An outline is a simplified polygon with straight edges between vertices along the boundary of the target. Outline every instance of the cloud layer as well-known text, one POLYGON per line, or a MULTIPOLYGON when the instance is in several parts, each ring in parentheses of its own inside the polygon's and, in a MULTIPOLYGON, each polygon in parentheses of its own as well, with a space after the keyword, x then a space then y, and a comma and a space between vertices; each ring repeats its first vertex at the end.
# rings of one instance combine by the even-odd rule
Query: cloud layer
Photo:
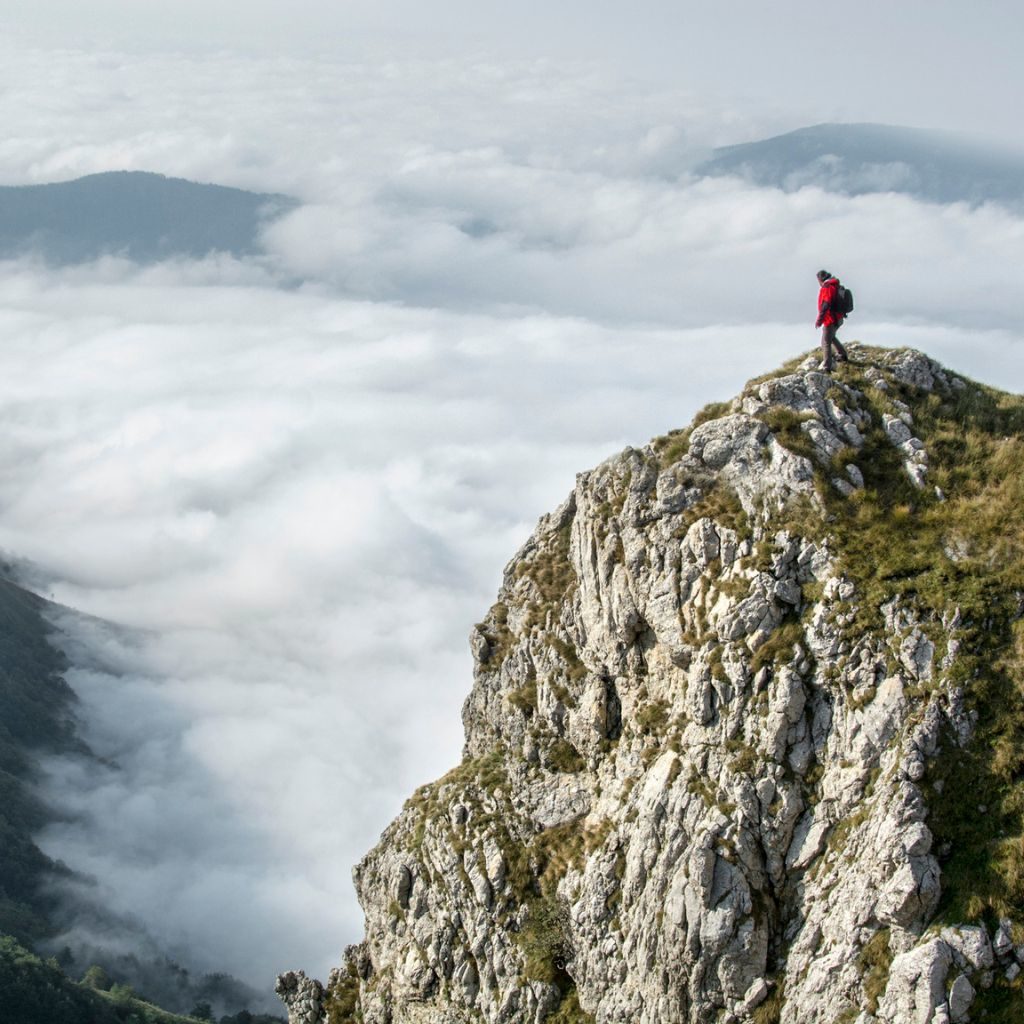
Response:
MULTIPOLYGON (((0 459, 0 545, 33 563, 39 588, 63 604, 121 625, 117 630, 69 615, 60 624, 76 640, 70 682, 82 698, 89 743, 119 771, 54 765, 53 791, 78 821, 49 831, 45 848, 100 881, 103 902, 144 919, 175 949, 258 980, 295 961, 322 969, 359 930, 348 872, 411 789, 456 763, 462 741, 458 710, 471 680, 466 634, 491 601, 503 566, 540 514, 565 497, 575 472, 623 445, 687 419, 708 384, 716 395, 731 390, 743 371, 705 366, 696 389, 694 352, 712 339, 732 345, 750 367, 763 358, 738 330, 685 335, 540 317, 501 319, 257 290, 143 286, 138 280, 67 288, 37 272, 0 285, 3 306, 23 303, 18 341, 7 346, 0 459)), ((781 357, 787 331, 775 328, 766 343, 781 357)))
POLYGON ((811 188, 788 194, 688 176, 694 159, 751 119, 601 79, 586 68, 473 63, 370 64, 8 52, 14 85, 0 99, 9 134, 0 148, 0 179, 13 184, 126 166, 300 196, 308 205, 271 230, 262 262, 214 260, 138 269, 116 259, 57 274, 29 264, 5 264, 0 275, 0 548, 23 560, 41 592, 75 610, 63 616, 89 743, 116 768, 53 762, 51 794, 76 817, 45 835, 46 850, 96 879, 95 897, 136 918, 188 962, 229 969, 266 988, 275 971, 299 964, 322 974, 361 930, 348 873, 413 787, 452 766, 462 745, 458 709, 471 681, 465 635, 493 598, 504 565, 538 518, 569 493, 575 473, 620 448, 686 423, 700 404, 735 393, 744 380, 815 344, 813 272, 824 262, 856 288, 859 309, 846 334, 876 344, 919 346, 958 369, 1019 391, 1024 385, 1014 272, 1024 254, 1024 223, 997 208, 929 207, 889 194, 846 199, 811 188), (42 100, 31 76, 45 68, 62 83, 42 100))
POLYGON ((869 0, 858 4, 856 17, 829 24, 798 0, 767 5, 751 0, 724 5, 679 4, 673 0, 647 0, 635 5, 567 0, 554 4, 522 0, 513 7, 495 0, 451 0, 429 5, 413 0, 292 0, 286 5, 277 0, 180 0, 173 8, 127 0, 93 0, 87 6, 72 0, 8 1, 4 22, 5 31, 22 32, 52 48, 129 46, 140 49, 216 53, 232 47, 274 54, 323 52, 355 62, 420 57, 462 59, 466 53, 491 53, 501 60, 546 57, 561 65, 586 59, 615 70, 616 75, 674 82, 702 94, 737 95, 790 112, 790 127, 830 120, 871 121, 988 132, 1001 139, 1021 137, 1020 115, 1013 104, 999 100, 1021 92, 1017 42, 1024 28, 1024 14, 1013 0, 989 0, 983 16, 955 0, 933 3, 926 18, 916 6, 869 0))

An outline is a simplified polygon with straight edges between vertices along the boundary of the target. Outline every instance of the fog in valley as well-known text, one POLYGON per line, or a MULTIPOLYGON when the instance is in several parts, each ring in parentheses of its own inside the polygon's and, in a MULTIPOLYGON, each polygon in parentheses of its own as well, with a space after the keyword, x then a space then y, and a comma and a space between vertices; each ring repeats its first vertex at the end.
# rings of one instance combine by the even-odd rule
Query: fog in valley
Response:
MULTIPOLYGON (((72 904, 106 906, 190 967, 229 971, 266 991, 278 971, 299 965, 322 977, 362 930, 349 873, 414 788, 457 764, 461 749, 460 705, 472 681, 467 634, 494 598, 503 568, 539 518, 570 493, 576 471, 687 422, 702 404, 734 395, 746 380, 816 345, 814 272, 825 265, 855 289, 858 308, 841 335, 848 341, 918 347, 958 371, 1009 390, 1024 390, 1024 341, 1016 313, 1024 218, 997 202, 930 202, 884 190, 842 196, 810 181, 788 190, 694 172, 714 148, 798 127, 767 102, 742 104, 578 62, 438 55, 377 60, 299 54, 139 52, 3 44, 1 185, 44 184, 112 170, 139 170, 293 198, 300 204, 266 226, 248 256, 218 252, 133 261, 122 252, 55 267, 39 250, 0 262, 0 547, 18 579, 64 608, 54 614, 79 698, 82 733, 98 759, 50 759, 47 798, 67 815, 39 843, 80 875, 66 884, 72 904)), ((94 915, 78 915, 69 942, 112 941, 94 915)), ((808 102, 808 121, 830 111, 808 102)))

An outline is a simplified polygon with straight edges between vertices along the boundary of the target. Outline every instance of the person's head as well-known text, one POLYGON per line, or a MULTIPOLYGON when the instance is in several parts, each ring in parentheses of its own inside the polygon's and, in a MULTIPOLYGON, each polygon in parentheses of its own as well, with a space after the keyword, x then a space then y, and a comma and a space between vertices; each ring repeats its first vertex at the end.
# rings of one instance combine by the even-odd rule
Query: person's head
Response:
POLYGON ((832 276, 827 270, 822 269, 818 271, 816 276, 818 281, 823 284, 827 280, 832 276))

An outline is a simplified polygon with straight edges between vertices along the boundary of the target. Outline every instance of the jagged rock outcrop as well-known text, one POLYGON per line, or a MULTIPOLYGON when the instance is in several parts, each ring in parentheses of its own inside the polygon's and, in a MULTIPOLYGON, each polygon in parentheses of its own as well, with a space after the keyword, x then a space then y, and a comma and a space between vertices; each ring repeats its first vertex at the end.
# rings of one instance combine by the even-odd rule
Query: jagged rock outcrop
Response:
POLYGON ((318 980, 307 977, 303 971, 288 971, 278 977, 275 986, 275 991, 285 1004, 292 1024, 315 1024, 323 1018, 323 1009, 324 991, 323 986, 318 980))
POLYGON ((471 635, 476 678, 464 708, 465 760, 447 776, 417 792, 353 875, 366 918, 366 936, 329 980, 321 1011, 332 1023, 515 1022, 838 1024, 934 1024, 1022 1010, 1017 978, 1024 952, 1012 912, 1024 889, 1019 773, 1024 771, 1024 726, 1014 706, 1024 648, 1023 493, 1007 474, 1024 466, 1024 403, 965 381, 916 352, 853 349, 858 364, 827 377, 809 360, 752 383, 730 404, 706 409, 691 428, 627 451, 578 477, 574 491, 538 528, 507 567, 497 602, 471 635))

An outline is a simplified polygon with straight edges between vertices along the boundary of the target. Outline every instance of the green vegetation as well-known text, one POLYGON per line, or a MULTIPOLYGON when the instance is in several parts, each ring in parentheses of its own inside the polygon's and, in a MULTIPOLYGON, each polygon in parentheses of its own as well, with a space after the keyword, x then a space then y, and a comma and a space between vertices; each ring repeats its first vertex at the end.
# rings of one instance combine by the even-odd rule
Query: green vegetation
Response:
POLYGON ((545 1024, 595 1024, 596 1019, 593 1015, 586 1012, 580 1007, 577 989, 574 985, 563 995, 562 1000, 555 1012, 546 1018, 545 1024))
POLYGON ((756 674, 762 667, 788 661, 792 656, 794 647, 804 640, 803 627, 792 612, 771 634, 768 638, 753 654, 750 665, 752 673, 756 674))
POLYGON ((541 894, 528 900, 526 904, 527 916, 521 931, 517 935, 517 942, 523 954, 525 974, 528 980, 558 983, 572 954, 566 938, 568 929, 565 920, 565 909, 554 896, 541 894))
POLYGON ((554 898, 558 884, 571 868, 581 868, 586 857, 603 845, 612 829, 612 822, 607 820, 598 825, 586 829, 578 820, 547 829, 537 834, 530 844, 533 870, 535 874, 537 891, 554 898))
MULTIPOLYGON (((830 850, 840 853, 844 850, 851 834, 861 826, 870 817, 871 809, 865 794, 861 806, 852 814, 838 822, 832 830, 829 836, 828 844, 830 850)), ((825 862, 820 859, 816 867, 825 862)))
POLYGON ((730 740, 727 745, 727 749, 734 755, 729 762, 729 768, 735 774, 753 776, 760 764, 756 749, 738 740, 730 740))
MULTIPOLYGON (((847 636, 869 631, 885 635, 882 605, 894 598, 923 624, 940 663, 953 638, 958 646, 944 681, 963 687, 966 705, 979 716, 972 741, 963 749, 948 735, 924 785, 943 876, 939 923, 985 920, 991 928, 1002 915, 1019 918, 1024 899, 1024 449, 1024 399, 961 379, 956 387, 923 393, 886 374, 888 388, 878 388, 860 366, 842 365, 834 377, 862 394, 855 401, 870 417, 863 448, 841 450, 828 466, 817 466, 817 490, 826 514, 797 515, 793 527, 805 536, 813 526, 831 538, 840 571, 856 586, 847 636), (925 488, 915 488, 882 425, 883 414, 900 415, 901 403, 912 411, 911 432, 922 440, 929 457, 925 488), (865 488, 843 498, 829 482, 854 462, 864 474, 865 488)), ((873 1011, 887 980, 891 955, 884 930, 867 943, 860 957, 868 1009, 873 1011)), ((815 457, 801 415, 774 408, 762 416, 782 444, 799 455, 815 457)), ((1020 993, 999 981, 992 989, 980 992, 971 1014, 998 1021, 1017 1019, 1020 993)), ((780 658, 798 638, 799 624, 791 621, 755 654, 753 669, 780 658)), ((885 350, 861 349, 862 361, 885 371, 891 357, 885 350)), ((859 815, 838 825, 829 840, 832 848, 841 850, 859 815)), ((933 683, 910 689, 907 696, 925 698, 933 683)), ((838 386, 830 396, 842 405, 851 401, 838 386)), ((894 659, 902 636, 892 636, 894 659)), ((870 688, 859 696, 860 704, 872 697, 870 688)))
POLYGON ((360 1007, 360 998, 359 980, 354 965, 348 962, 346 970, 327 991, 325 1003, 328 1024, 361 1024, 363 1017, 360 1007))
MULTIPOLYGON (((801 494, 790 499, 784 507, 772 515, 771 524, 773 532, 785 531, 794 536, 800 536, 815 542, 822 542, 828 535, 826 520, 821 514, 821 510, 810 496, 801 494)), ((809 583, 804 586, 804 601, 818 600, 821 595, 821 584, 809 583)), ((819 484, 824 487, 823 478, 819 476, 819 484)))
POLYGON ((752 524, 737 495, 733 489, 716 478, 711 478, 691 481, 693 485, 701 488, 702 498, 688 510, 683 528, 684 531, 697 520, 705 517, 712 519, 719 525, 735 531, 741 540, 752 536, 752 524))
POLYGON ((754 1011, 752 1017, 753 1024, 779 1024, 785 1000, 784 984, 779 984, 771 991, 766 999, 754 1011))
POLYGON ((663 700, 650 699, 641 706, 634 717, 634 723, 638 732, 642 735, 653 735, 658 736, 664 733, 669 723, 669 705, 663 700))
POLYGON ((507 624, 508 607, 502 602, 498 602, 491 608, 487 618, 476 627, 489 645, 489 652, 486 660, 493 663, 494 667, 499 667, 511 649, 514 638, 507 624))
POLYGON ((809 435, 803 428, 803 424, 817 419, 813 413, 800 413, 787 407, 774 406, 758 417, 770 428, 777 441, 795 454, 800 455, 813 461, 815 457, 815 447, 809 435))
POLYGON ((536 894, 526 900, 527 916, 522 928, 515 937, 523 955, 525 976, 528 980, 545 982, 557 986, 561 993, 561 1000, 555 1012, 546 1019, 549 1024, 593 1024, 595 1018, 581 1009, 575 984, 567 969, 573 954, 570 940, 566 906, 559 900, 556 892, 558 883, 570 867, 579 867, 585 856, 603 843, 610 830, 610 822, 590 831, 582 829, 576 822, 546 830, 533 844, 533 866, 536 872, 536 894))
POLYGON ((31 838, 51 817, 33 793, 35 758, 38 752, 57 753, 80 749, 73 732, 69 713, 75 697, 62 677, 66 661, 48 641, 50 628, 41 615, 45 602, 5 580, 0 580, 0 933, 9 934, 29 945, 53 933, 49 918, 55 908, 40 886, 46 876, 66 872, 42 853, 31 838))
POLYGON ((44 962, 8 936, 0 939, 0 1002, 6 1019, 23 1024, 117 1024, 121 1019, 100 993, 69 981, 55 965, 44 962))
POLYGON ((586 857, 605 843, 612 829, 610 820, 588 828, 578 820, 544 830, 520 846, 518 857, 505 850, 509 866, 510 893, 507 899, 507 912, 514 913, 523 905, 526 909, 526 919, 514 938, 522 953, 525 979, 556 985, 562 994, 559 1006, 548 1020, 564 1024, 593 1024, 594 1018, 580 1007, 574 981, 567 970, 573 954, 567 917, 567 908, 557 895, 557 887, 569 870, 581 868, 586 857))
POLYGON ((691 431, 687 429, 671 430, 668 434, 654 439, 651 443, 654 451, 659 461, 659 467, 664 470, 681 459, 688 452, 691 431))
MULTIPOLYGON (((481 757, 468 758, 437 781, 421 786, 406 802, 404 811, 413 815, 416 822, 411 845, 412 852, 418 852, 424 843, 428 826, 432 824, 450 830, 447 814, 448 805, 459 795, 472 806, 478 806, 484 794, 492 794, 507 781, 501 750, 495 750, 481 757)), ((452 847, 460 852, 465 848, 460 833, 450 833, 452 847)))
MULTIPOLYGON (((846 499, 826 485, 821 491, 842 567, 858 586, 857 603, 866 625, 879 626, 879 605, 894 596, 913 598, 925 610, 940 616, 955 602, 985 597, 1020 583, 1024 540, 1018 528, 1024 513, 1021 502, 1024 455, 1024 399, 971 383, 948 394, 921 394, 894 381, 889 391, 877 390, 857 367, 842 367, 842 379, 865 395, 860 404, 873 420, 857 459, 865 478, 865 488, 846 499), (902 456, 882 430, 882 415, 899 413, 894 401, 903 401, 913 409, 913 430, 926 446, 930 462, 927 487, 918 491, 904 470, 902 456), (970 553, 955 564, 945 552, 952 542, 969 540, 970 553), (1009 568, 1009 577, 990 579, 994 567, 1000 576, 1009 568)), ((884 364, 884 351, 870 349, 869 362, 884 364)), ((848 453, 839 453, 837 463, 851 462, 848 453)))
POLYGON ((729 414, 731 407, 731 400, 712 402, 702 407, 695 415, 692 422, 691 430, 697 428, 705 423, 722 417, 729 414))
POLYGON ((286 1024, 285 1019, 274 1015, 258 1014, 254 1014, 247 1010, 242 1010, 237 1013, 230 1015, 224 1015, 219 1018, 218 1024, 286 1024))
MULTIPOLYGON (((100 968, 90 968, 81 984, 67 978, 54 961, 44 961, 9 937, 0 937, 0 1007, 3 1011, 3 1019, 14 1024, 195 1024, 195 1020, 212 1019, 212 1015, 204 1017, 187 1017, 169 1013, 135 995, 129 986, 113 983, 100 968)), ((281 1019, 248 1014, 244 1011, 232 1017, 221 1018, 221 1024, 269 1024, 281 1019)), ((196 1006, 200 1012, 209 1013, 209 1004, 196 1006)))
POLYGON ((536 711, 538 698, 536 677, 531 673, 526 682, 508 694, 506 698, 511 705, 524 713, 527 718, 531 718, 536 711))
POLYGON ((550 636, 549 641, 550 645, 560 656, 566 667, 566 674, 571 682, 579 682, 586 676, 586 670, 581 661, 575 647, 556 636, 550 636))
POLYGON ((858 958, 867 1010, 873 1014, 877 1011, 879 1001, 885 990, 888 980, 893 954, 890 948, 890 932, 887 927, 876 932, 860 951, 858 958))
MULTIPOLYGON (((118 1019, 126 1024, 190 1024, 197 1019, 210 1020, 212 1017, 194 1018, 170 1013, 136 996, 130 986, 121 984, 114 984, 108 993, 99 993, 101 998, 110 1002, 118 1019)), ((201 1004, 199 1012, 210 1013, 209 1004, 201 1004)))
POLYGON ((731 401, 723 401, 708 403, 696 413, 689 428, 673 430, 666 434, 654 439, 651 443, 654 451, 658 458, 660 468, 665 469, 672 465, 686 455, 693 430, 702 424, 729 414, 731 407, 731 401))
POLYGON ((706 808, 710 808, 716 806, 717 800, 716 794, 708 785, 703 778, 697 775, 693 775, 687 782, 687 792, 693 795, 699 796, 706 808))
POLYGON ((586 766, 586 761, 576 748, 567 739, 558 738, 547 747, 545 756, 546 766, 555 771, 566 773, 576 773, 583 770, 586 766))
POLYGON ((970 1010, 971 1020, 992 1024, 1018 1024, 1020 1017, 1021 994, 1022 990, 1020 980, 1013 983, 1007 983, 1000 973, 991 989, 982 988, 976 991, 976 995, 970 1010))
POLYGON ((517 579, 527 578, 532 582, 535 593, 527 608, 526 625, 528 629, 535 625, 544 626, 549 613, 557 613, 563 600, 576 581, 569 554, 572 522, 570 519, 560 527, 548 541, 547 545, 516 565, 515 574, 517 579))
MULTIPOLYGON (((54 898, 44 882, 70 872, 44 855, 31 837, 53 818, 35 794, 37 757, 41 754, 78 753, 87 757, 89 753, 75 735, 72 716, 75 698, 63 677, 68 663, 49 640, 52 628, 42 615, 47 602, 8 581, 0 579, 0 1015, 19 1024, 45 1020, 49 1024, 119 1021, 135 1024, 171 1024, 182 1020, 135 995, 119 978, 112 978, 98 966, 91 967, 77 985, 61 971, 73 963, 71 956, 44 962, 31 948, 54 934, 54 898)), ((161 993, 173 989, 187 1007, 203 992, 236 995, 243 987, 224 976, 210 976, 194 985, 194 999, 187 1001, 188 974, 169 961, 140 964, 132 957, 121 958, 134 962, 161 993)), ((251 1016, 238 1024, 258 1024, 259 1018, 251 1016)))
POLYGON ((964 686, 966 702, 979 715, 974 740, 962 750, 950 736, 926 786, 937 849, 944 850, 942 920, 952 922, 1018 914, 1024 898, 1024 624, 1021 619, 1024 590, 1024 399, 967 381, 961 389, 923 394, 893 381, 890 391, 878 391, 855 367, 843 368, 843 379, 863 392, 873 424, 859 459, 866 488, 845 500, 830 489, 826 497, 841 570, 857 585, 854 630, 882 627, 881 604, 895 596, 927 624, 939 658, 944 654, 953 625, 959 648, 949 671, 950 682, 964 686), (900 455, 881 431, 881 414, 898 412, 893 399, 905 402, 913 411, 913 429, 929 453, 928 487, 916 490, 903 468, 900 455))

